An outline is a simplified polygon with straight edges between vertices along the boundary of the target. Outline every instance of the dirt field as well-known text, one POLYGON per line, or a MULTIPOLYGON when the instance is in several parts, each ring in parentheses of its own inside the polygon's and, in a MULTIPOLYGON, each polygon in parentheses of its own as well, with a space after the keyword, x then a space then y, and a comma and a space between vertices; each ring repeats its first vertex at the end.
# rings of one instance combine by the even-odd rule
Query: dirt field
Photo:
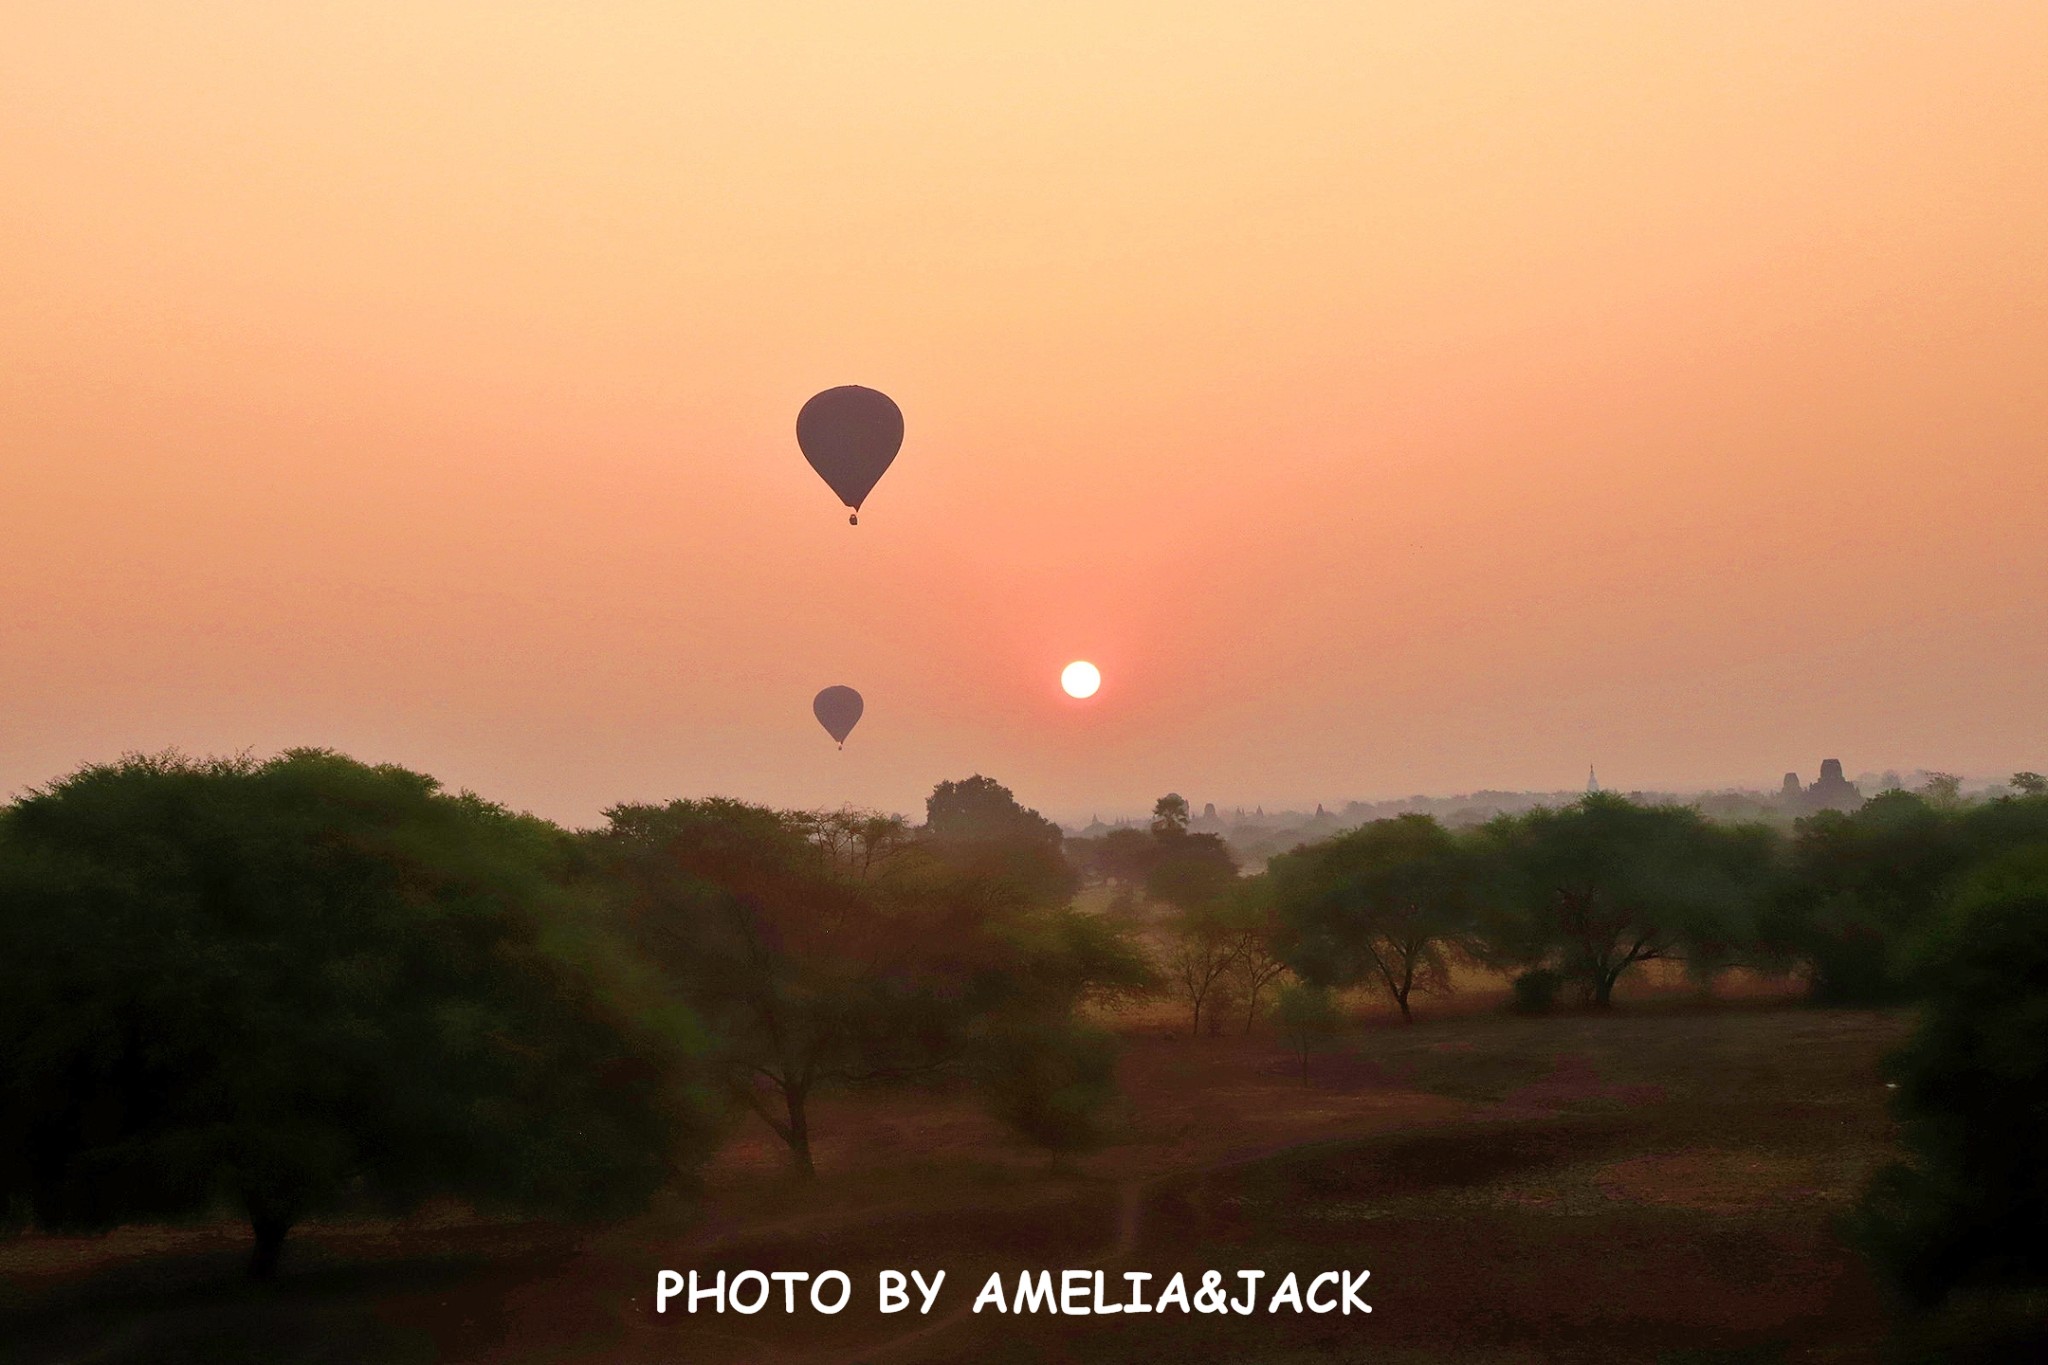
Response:
POLYGON ((239 1282, 240 1229, 126 1230, 102 1239, 25 1238, 0 1245, 0 1352, 19 1360, 97 1362, 672 1362, 1203 1361, 1740 1362, 1873 1360, 1887 1323, 1877 1291, 1830 1226, 1890 1147, 1877 1059, 1905 1030, 1901 1016, 1809 1010, 1763 999, 1702 1003, 1680 995, 1594 1016, 1519 1019, 1488 1012, 1361 1028, 1312 1058, 1306 1085, 1297 1058, 1269 1035, 1192 1040, 1136 1023, 1122 1064, 1127 1106, 1110 1147, 1062 1167, 1017 1144, 960 1098, 937 1093, 835 1100, 818 1115, 818 1182, 792 1185, 771 1142, 743 1127, 719 1156, 703 1197, 600 1232, 429 1215, 403 1224, 314 1227, 295 1235, 280 1284, 254 1289, 239 1282), (965 1311, 989 1273, 1102 1267, 1117 1294, 1123 1271, 1267 1270, 1269 1286, 1290 1270, 1369 1269, 1371 1316, 999 1317, 965 1311), (651 1306, 657 1270, 846 1270, 855 1300, 843 1314, 655 1315, 651 1306), (932 1316, 875 1314, 875 1273, 883 1267, 948 1272, 932 1316))

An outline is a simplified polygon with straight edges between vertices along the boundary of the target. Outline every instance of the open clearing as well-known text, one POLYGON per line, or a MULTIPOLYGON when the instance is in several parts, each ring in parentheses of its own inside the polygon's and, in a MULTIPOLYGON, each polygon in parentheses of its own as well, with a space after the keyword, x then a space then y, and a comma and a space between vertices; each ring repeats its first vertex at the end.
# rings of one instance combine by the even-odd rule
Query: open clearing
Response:
POLYGON ((1811 1010, 1772 1002, 1637 1001, 1608 1015, 1524 1019, 1486 1013, 1359 1030, 1314 1056, 1304 1085, 1298 1058, 1273 1037, 1189 1039, 1135 1029, 1121 1067, 1127 1106, 1113 1145, 1062 1167, 1019 1145, 959 1097, 940 1093, 838 1098, 819 1112, 818 1182, 794 1186, 760 1132, 740 1127, 710 1172, 704 1196, 598 1232, 429 1214, 400 1224, 315 1226, 294 1235, 280 1283, 259 1289, 240 1282, 241 1228, 129 1229, 98 1239, 28 1237, 0 1244, 0 1350, 15 1360, 92 1362, 672 1362, 1201 1361, 1744 1362, 1872 1360, 1886 1327, 1878 1291, 1831 1226, 1892 1147, 1877 1059, 1904 1034, 1902 1015, 1811 1010), (1119 1271, 1371 1269, 1371 1316, 1001 1318, 964 1312, 989 1272, 1096 1267, 1119 1271), (655 1315, 651 1297, 657 1269, 847 1270, 855 1304, 843 1314, 655 1315), (932 1319, 871 1311, 880 1267, 948 1272, 932 1319))

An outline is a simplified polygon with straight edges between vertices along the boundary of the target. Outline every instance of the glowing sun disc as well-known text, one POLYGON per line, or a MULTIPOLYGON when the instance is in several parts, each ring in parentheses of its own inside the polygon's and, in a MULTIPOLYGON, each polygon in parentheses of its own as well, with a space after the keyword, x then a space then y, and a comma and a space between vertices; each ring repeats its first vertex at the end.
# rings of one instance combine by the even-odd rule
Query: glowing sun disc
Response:
POLYGON ((1084 661, 1075 661, 1065 667, 1060 676, 1061 687, 1070 696, 1077 699, 1083 699, 1093 696, 1101 685, 1101 674, 1094 664, 1084 661))

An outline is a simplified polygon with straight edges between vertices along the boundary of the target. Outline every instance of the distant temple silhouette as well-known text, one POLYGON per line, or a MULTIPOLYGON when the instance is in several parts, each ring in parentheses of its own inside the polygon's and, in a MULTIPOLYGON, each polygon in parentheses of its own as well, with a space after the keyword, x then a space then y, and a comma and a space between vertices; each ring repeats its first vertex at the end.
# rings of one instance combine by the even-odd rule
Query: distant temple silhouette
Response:
POLYGON ((1809 786, 1802 787, 1797 772, 1785 773, 1780 795, 1781 802, 1789 809, 1803 813, 1824 810, 1853 810, 1862 805, 1865 799, 1857 787, 1844 778, 1841 760, 1830 758, 1822 762, 1819 780, 1809 786))
POLYGON ((1589 769, 1586 790, 1587 794, 1598 794, 1601 790, 1593 765, 1589 765, 1589 769))

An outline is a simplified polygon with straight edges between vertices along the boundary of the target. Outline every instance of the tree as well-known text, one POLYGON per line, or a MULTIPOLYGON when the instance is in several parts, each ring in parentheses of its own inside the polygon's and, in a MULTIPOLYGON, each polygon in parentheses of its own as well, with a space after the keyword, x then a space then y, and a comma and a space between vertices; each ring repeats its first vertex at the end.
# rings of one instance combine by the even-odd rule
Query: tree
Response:
POLYGON ((1958 824, 1967 859, 1973 867, 2004 859, 2015 850, 2048 841, 2048 793, 2030 794, 2021 793, 1971 806, 1959 814, 1958 824))
POLYGON ((1118 828, 1088 842, 1090 862, 1104 878, 1121 886, 1145 887, 1149 898, 1183 908, 1212 896, 1236 874, 1236 864, 1218 835, 1189 833, 1190 808, 1185 799, 1171 792, 1157 800, 1148 828, 1118 828))
POLYGON ((1245 947, 1242 927, 1219 901, 1179 910, 1171 926, 1172 935, 1167 952, 1167 974, 1175 989, 1190 1005, 1191 1037, 1200 1037, 1205 1019, 1210 1020, 1212 1033, 1217 1021, 1210 1012, 1220 996, 1228 993, 1230 972, 1245 947))
POLYGON ((2029 797, 2048 796, 2048 777, 2036 772, 2024 771, 2013 774, 2009 785, 2018 795, 2029 797))
POLYGON ((939 782, 927 800, 926 834, 936 838, 969 841, 1018 841, 1059 847, 1063 836, 1058 826, 1035 811, 1022 807, 1008 788, 990 778, 978 774, 962 780, 939 782))
POLYGON ((982 1087, 996 1116, 1030 1141, 1058 1155, 1085 1150, 1097 1145, 1105 1135, 1103 1116, 1115 1096, 1116 1038, 1105 1030, 1077 1026, 1067 1019, 1008 1020, 989 1034, 980 1051, 982 1087))
POLYGON ((1493 956, 1533 967, 1552 962, 1591 1005, 1606 1007, 1621 976, 1640 962, 1679 957, 1700 971, 1724 961, 1735 946, 1750 940, 1749 922, 1772 884, 1773 836, 1763 825, 1714 825, 1688 806, 1640 805, 1611 794, 1591 794, 1562 809, 1538 808, 1521 815, 1500 817, 1484 828, 1490 875, 1485 897, 1485 936, 1493 956))
POLYGON ((1283 988, 1276 1003, 1275 1016, 1284 1035, 1300 1057, 1303 1083, 1308 1084, 1310 1052, 1335 1033, 1341 1024, 1341 1015, 1332 992, 1328 988, 1298 981, 1283 988))
POLYGON ((1063 834, 1055 823, 1018 803, 1009 789, 992 779, 977 774, 965 780, 940 782, 927 801, 927 822, 916 834, 927 850, 965 875, 1007 883, 1017 895, 1035 904, 1061 904, 1072 896, 1080 881, 1063 854, 1063 834))
POLYGON ((1883 792, 1852 813, 1823 811, 1796 823, 1787 878, 1767 920, 1764 936, 1780 955, 1805 964, 1812 998, 1822 1003, 1871 1005, 1904 1000, 1913 989, 1906 963, 1907 947, 1934 921, 1945 889, 1973 858, 1964 827, 1953 812, 1937 809, 1919 796, 1896 790, 1883 792))
POLYGON ((1174 908, 1167 958, 1167 976, 1190 1005, 1192 1035, 1199 1037, 1206 1020, 1214 1033, 1220 1028, 1222 998, 1232 992, 1232 976, 1247 948, 1246 900, 1232 898, 1239 879, 1236 864, 1222 840, 1214 834, 1188 832, 1188 804, 1179 795, 1170 793, 1157 801, 1149 834, 1145 888, 1148 898, 1174 908))
POLYGON ((1188 801, 1177 793, 1168 793, 1156 802, 1153 812, 1151 830, 1156 836, 1167 837, 1187 833, 1191 818, 1191 811, 1188 801))
POLYGON ((875 883, 895 871, 896 857, 877 870, 864 838, 845 845, 848 825, 722 799, 613 807, 593 847, 606 879, 616 889, 625 930, 670 982, 674 995, 707 1017, 717 1040, 716 1056, 727 1092, 759 1117, 786 1144, 798 1173, 812 1174, 810 1100, 820 1087, 930 1069, 944 1061, 945 1022, 927 970, 959 933, 941 907, 884 897, 875 883))
POLYGON ((2048 1139, 2048 846, 2041 846, 1984 868, 1944 916, 1917 964, 1927 997, 1915 1035, 1889 1062, 1908 1159, 1881 1171, 1864 1198, 1853 1226, 1859 1239, 1908 1296, 1931 1306, 1958 1289, 2038 1292, 2048 1288, 2048 1139))
POLYGON ((1961 779, 1959 775, 1942 772, 1932 772, 1927 775, 1919 794, 1933 806, 1943 809, 1952 809, 1961 804, 1961 779))
POLYGON ((1280 918, 1286 929, 1288 960, 1303 977, 1323 985, 1346 985, 1369 979, 1384 988, 1406 1021, 1412 1022, 1411 997, 1415 990, 1449 990, 1449 953, 1464 940, 1471 926, 1476 864, 1465 843, 1428 815, 1410 814, 1375 822, 1274 859, 1271 871, 1280 918))
POLYGON ((842 809, 837 811, 792 813, 793 826, 806 834, 824 853, 828 861, 840 875, 859 881, 868 881, 902 853, 914 836, 905 819, 862 810, 842 809))
POLYGON ((1883 1004, 1912 998, 1920 988, 1915 966, 1920 942, 1940 925, 1957 892, 1980 870, 2019 849, 2048 842, 2048 797, 2020 794, 1967 805, 1939 805, 1904 791, 1887 791, 1852 813, 1823 812, 1798 823, 1790 849, 1788 872, 1761 928, 1762 953, 1806 967, 1814 1000, 1838 1004, 1883 1004))
POLYGON ((1008 1012, 1064 1016, 1083 1006, 1123 1007, 1155 994, 1163 984, 1156 967, 1126 927, 1106 918, 1065 906, 1006 917, 994 930, 1002 946, 1001 966, 1006 976, 999 982, 1008 1012))
POLYGON ((1121 886, 1143 886, 1158 858, 1160 844, 1146 831, 1133 828, 1111 830, 1100 838, 1096 857, 1106 876, 1121 886))
POLYGON ((1238 882, 1225 897, 1221 912, 1239 935, 1239 950, 1226 969, 1235 999, 1244 1006, 1244 1033, 1250 1035, 1257 1020, 1261 999, 1267 989, 1290 969, 1281 949, 1285 932, 1277 914, 1269 878, 1263 874, 1238 882))
POLYGON ((1235 860, 1220 837, 1209 833, 1191 834, 1169 821, 1153 826, 1150 865, 1145 872, 1145 887, 1148 897, 1185 912, 1214 902, 1225 895, 1239 879, 1235 860))
POLYGON ((899 823, 842 812, 829 818, 712 799, 614 808, 594 845, 630 933, 683 998, 710 1021, 727 1091, 779 1136, 800 1176, 813 1174, 811 1100, 824 1088, 951 1076, 980 1079, 992 1097, 999 1070, 991 1055, 1014 1057, 1025 1040, 1080 1058, 1067 1035, 1079 1003, 1150 984, 1149 970, 1115 925, 1042 902, 1040 886, 998 855, 1025 839, 1042 850, 1049 842, 1023 822, 1011 822, 1012 842, 987 832, 905 838, 899 823))
POLYGON ((1116 923, 1063 906, 1008 919, 996 932, 1002 946, 993 971, 985 974, 982 1011, 969 1023, 962 1050, 968 1070, 993 1113, 1026 1139, 1059 1155, 1088 1148, 1103 1137, 1103 1115, 1114 1097, 1115 1036, 1079 1020, 1083 1005, 1116 1007, 1154 993, 1162 982, 1142 949, 1116 923))
POLYGON ((89 1228, 238 1207, 253 1229, 252 1275, 274 1274, 288 1230, 307 1215, 368 1204, 401 1209, 438 1194, 519 1210, 586 1214, 628 1212, 709 1151, 710 1114, 691 1084, 696 1034, 688 1015, 658 1002, 562 886, 566 844, 558 831, 395 767, 369 767, 330 753, 301 749, 269 762, 140 758, 83 770, 19 801, 0 822, 0 1193, 45 1228, 89 1228))

